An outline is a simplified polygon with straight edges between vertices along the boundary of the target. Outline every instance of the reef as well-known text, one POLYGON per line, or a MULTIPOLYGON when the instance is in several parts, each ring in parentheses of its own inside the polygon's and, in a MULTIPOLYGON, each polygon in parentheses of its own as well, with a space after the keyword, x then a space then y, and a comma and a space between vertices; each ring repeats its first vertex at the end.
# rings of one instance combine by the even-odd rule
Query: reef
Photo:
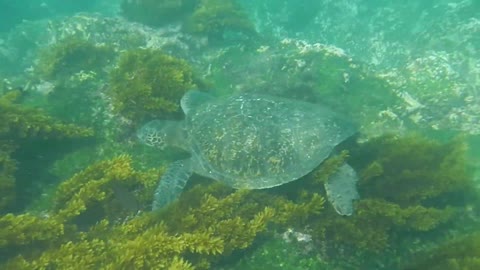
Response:
POLYGON ((111 160, 94 164, 61 184, 52 200, 51 208, 40 217, 36 217, 29 214, 13 215, 9 214, 0 218, 2 240, 6 239, 0 247, 3 251, 14 248, 19 254, 3 253, 11 256, 3 267, 19 269, 44 268, 68 268, 77 269, 80 261, 82 269, 95 269, 95 267, 148 269, 154 266, 167 269, 207 269, 222 256, 230 255, 233 251, 250 247, 258 235, 264 233, 269 224, 284 224, 319 214, 323 207, 324 200, 318 193, 297 203, 275 195, 255 194, 249 191, 234 191, 217 183, 206 185, 196 185, 184 194, 180 200, 162 212, 154 213, 145 211, 149 205, 145 199, 151 197, 159 171, 137 172, 132 167, 131 158, 127 156, 120 156, 111 160), (139 212, 130 211, 118 200, 126 200, 126 193, 137 200, 139 212), (124 192, 118 192, 120 186, 124 188, 124 192))
MULTIPOLYGON (((407 137, 383 136, 351 148, 346 160, 356 169, 360 176, 359 191, 361 198, 356 204, 356 214, 348 219, 340 217, 333 211, 324 211, 317 222, 310 223, 310 233, 324 251, 325 256, 337 256, 341 253, 361 259, 361 254, 378 254, 392 248, 401 250, 402 245, 408 237, 426 237, 424 241, 429 242, 427 235, 438 235, 447 228, 462 227, 461 223, 466 221, 470 206, 478 204, 478 193, 475 188, 466 160, 466 147, 460 138, 446 142, 440 142, 425 138, 419 135, 412 135, 407 137)), ((409 245, 408 249, 412 250, 416 248, 409 245)))
POLYGON ((315 255, 315 251, 312 247, 311 242, 308 235, 298 233, 292 230, 288 230, 287 232, 268 239, 263 242, 262 245, 255 249, 245 253, 239 261, 228 265, 225 269, 240 270, 271 269, 293 269, 302 270, 317 269, 328 270, 339 269, 332 266, 327 262, 323 261, 316 256, 315 255), (294 239, 289 239, 288 234, 298 235, 301 241, 294 239))
POLYGON ((479 244, 480 238, 480 234, 477 232, 451 239, 447 241, 439 246, 428 251, 421 252, 415 256, 412 263, 407 264, 401 269, 406 270, 428 269, 437 270, 472 270, 480 268, 480 248, 479 244))
POLYGON ((242 35, 248 38, 258 36, 252 21, 248 18, 247 14, 239 4, 234 0, 201 0, 198 7, 188 19, 185 28, 187 32, 208 37, 210 43, 219 42, 230 39, 228 36, 242 35))
POLYGON ((238 256, 240 251, 269 249, 261 239, 283 232, 300 232, 308 242, 308 255, 322 257, 323 263, 310 258, 304 261, 305 265, 330 264, 331 260, 355 263, 360 267, 372 263, 359 258, 371 253, 378 254, 390 249, 398 252, 411 235, 425 242, 433 241, 447 228, 455 228, 459 220, 467 220, 465 208, 478 200, 463 158, 465 147, 461 140, 442 143, 415 135, 403 138, 384 136, 362 144, 346 142, 350 152, 344 151, 323 163, 316 172, 300 180, 270 190, 234 190, 219 183, 195 177, 187 189, 176 202, 159 211, 150 212, 151 199, 159 177, 165 168, 142 171, 134 169, 132 157, 124 155, 95 163, 60 184, 52 196, 50 205, 41 215, 29 214, 5 215, 0 218, 1 251, 4 255, 2 267, 15 269, 52 268, 93 269, 97 268, 148 269, 154 266, 164 269, 205 269, 224 264, 226 259, 238 256), (359 188, 362 197, 356 204, 356 213, 350 217, 339 216, 324 200, 323 182, 344 161, 348 161, 360 174, 359 188))
POLYGON ((15 149, 15 145, 9 141, 0 141, 0 169, 1 167, 0 176, 0 213, 11 206, 15 199, 15 179, 14 174, 17 168, 15 160, 11 158, 11 154, 15 149))
POLYGON ((10 139, 19 140, 34 137, 43 139, 52 138, 58 139, 90 136, 94 133, 91 129, 81 128, 74 125, 64 124, 57 122, 37 109, 25 107, 15 102, 22 94, 18 91, 14 91, 6 94, 0 98, 0 124, 0 138, 5 139, 10 139))
POLYGON ((93 41, 79 33, 73 33, 69 36, 62 38, 50 45, 41 47, 37 52, 38 60, 34 66, 25 87, 27 99, 36 106, 42 106, 48 114, 67 122, 74 122, 78 124, 92 126, 98 122, 98 109, 95 117, 95 109, 106 106, 100 103, 104 100, 98 98, 101 94, 102 78, 106 77, 106 71, 113 61, 115 54, 114 45, 107 45, 93 41))
POLYGON ((1 74, 10 76, 1 82, 12 86, 0 100, 0 269, 213 269, 236 269, 230 265, 246 259, 256 265, 238 263, 238 269, 283 267, 315 269, 478 269, 478 191, 468 164, 479 161, 466 160, 463 138, 439 142, 419 135, 399 136, 412 127, 428 129, 427 133, 460 130, 473 134, 479 134, 478 107, 478 51, 474 46, 480 29, 474 11, 479 4, 467 1, 454 5, 446 2, 437 4, 434 12, 425 12, 431 1, 419 3, 371 5, 365 1, 307 1, 303 4, 277 1, 159 0, 122 1, 123 17, 141 23, 131 23, 123 19, 81 13, 71 17, 23 23, 0 41, 1 74), (333 108, 358 123, 363 137, 357 142, 347 142, 315 171, 297 181, 267 190, 237 191, 194 175, 179 201, 158 212, 150 212, 153 190, 165 169, 161 165, 171 160, 169 154, 150 151, 135 143, 134 128, 152 118, 182 118, 178 100, 188 89, 202 87, 196 76, 212 81, 212 88, 222 94, 253 91, 320 103, 333 108), (355 204, 355 215, 348 217, 339 216, 325 200, 324 183, 344 160, 356 169, 360 178, 358 185, 361 197, 355 204), (95 145, 80 149, 80 143, 70 141, 92 136, 92 130, 59 122, 56 118, 95 128, 95 145), (23 105, 28 101, 41 102, 48 114, 23 105), (46 171, 56 174, 57 179, 46 181, 46 171), (70 145, 68 155, 64 155, 62 141, 70 145), (396 136, 379 136, 386 130, 395 132, 396 136), (254 40, 252 45, 237 40, 254 40), (228 44, 233 39, 233 46, 211 46, 228 44), (121 52, 118 63, 112 60, 121 52))
POLYGON ((123 0, 121 6, 121 11, 123 16, 130 20, 140 22, 152 26, 160 26, 175 22, 181 21, 187 15, 191 14, 200 0, 145 0, 133 1, 123 0))
POLYGON ((73 36, 69 36, 59 41, 52 45, 42 49, 39 54, 38 63, 35 68, 35 70, 39 77, 45 80, 63 79, 83 71, 84 73, 93 72, 100 72, 105 65, 112 59, 114 50, 113 48, 106 45, 97 45, 81 37, 73 36))
POLYGON ((205 77, 214 82, 219 91, 230 92, 241 91, 263 93, 302 100, 312 103, 318 103, 328 107, 350 119, 359 125, 363 136, 368 137, 394 130, 404 131, 407 122, 390 110, 399 106, 402 102, 390 89, 389 82, 372 72, 364 63, 354 60, 343 50, 334 46, 286 38, 276 44, 268 44, 252 48, 237 46, 229 47, 211 61, 209 68, 212 70, 205 77), (364 101, 359 104, 358 100, 364 101))
MULTIPOLYGON (((221 42, 236 36, 241 36, 245 39, 258 36, 254 25, 241 5, 235 0, 227 0, 223 1, 215 0, 166 0, 156 1, 152 0, 130 1, 124 0, 121 5, 122 11, 122 15, 127 19, 143 23, 150 26, 159 27, 171 24, 178 23, 182 25, 185 32, 196 35, 208 37, 210 44, 217 42, 221 42)), ((242 39, 236 38, 237 41, 242 39)))
POLYGON ((179 107, 180 99, 186 91, 195 87, 196 83, 194 76, 192 67, 184 60, 168 55, 158 50, 146 49, 130 50, 121 54, 117 67, 111 71, 110 78, 110 87, 109 92, 112 98, 112 104, 115 112, 137 123, 142 123, 145 119, 160 118, 170 118, 179 116, 179 107))
MULTIPOLYGON (((1 191, 0 212, 8 211, 16 208, 16 201, 17 193, 23 189, 18 186, 15 176, 17 171, 18 161, 13 157, 16 151, 18 151, 26 146, 31 146, 40 145, 49 140, 54 140, 59 141, 67 139, 83 138, 92 136, 93 132, 91 129, 79 127, 75 125, 62 123, 50 117, 38 109, 30 108, 22 105, 17 102, 21 95, 20 91, 13 91, 7 93, 0 98, 0 182, 1 191)), ((21 163, 29 163, 23 159, 21 163)))

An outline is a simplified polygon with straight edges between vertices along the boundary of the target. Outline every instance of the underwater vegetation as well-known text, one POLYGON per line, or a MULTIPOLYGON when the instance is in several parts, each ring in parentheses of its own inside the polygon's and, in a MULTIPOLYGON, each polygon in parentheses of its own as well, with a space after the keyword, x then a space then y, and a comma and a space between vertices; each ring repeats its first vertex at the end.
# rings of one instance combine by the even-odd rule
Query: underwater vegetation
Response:
MULTIPOLYGON (((150 199, 150 190, 156 183, 156 175, 159 173, 153 170, 142 173, 135 171, 132 167, 131 158, 127 156, 119 156, 111 160, 94 163, 81 172, 76 174, 69 179, 58 186, 56 193, 53 198, 52 204, 55 215, 62 220, 68 221, 74 218, 78 218, 78 222, 87 223, 90 221, 88 217, 100 216, 110 220, 114 220, 122 214, 121 203, 126 203, 115 196, 127 190, 134 190, 131 200, 131 205, 122 210, 130 211, 134 210, 137 211, 142 209, 141 206, 145 206, 150 199), (79 215, 85 215, 88 218, 83 218, 79 215)), ((99 220, 92 220, 93 224, 99 220)))
MULTIPOLYGON (((167 162, 161 153, 144 151, 134 140, 132 129, 150 118, 181 118, 177 102, 186 90, 200 87, 194 76, 212 78, 217 91, 255 91, 324 103, 354 119, 372 135, 380 134, 370 124, 380 120, 379 126, 388 129, 388 118, 406 125, 428 127, 435 123, 440 129, 475 121, 475 99, 470 100, 472 115, 460 110, 469 96, 457 91, 459 85, 451 82, 456 76, 430 72, 465 62, 458 49, 454 55, 434 54, 419 57, 425 46, 409 50, 402 61, 399 56, 405 48, 392 41, 392 33, 421 33, 419 42, 457 47, 463 33, 434 40, 422 29, 409 32, 402 21, 390 20, 380 31, 386 15, 400 16, 391 12, 377 12, 360 4, 349 1, 262 2, 260 9, 269 9, 274 3, 279 9, 246 13, 239 6, 252 4, 244 1, 184 0, 124 0, 122 10, 126 18, 153 26, 168 26, 154 29, 124 21, 80 14, 67 23, 63 18, 48 25, 49 33, 41 36, 41 31, 18 29, 15 34, 35 44, 60 40, 43 52, 33 72, 35 87, 52 82, 53 90, 45 95, 45 107, 51 116, 19 105, 31 92, 10 92, 0 99, 0 269, 250 269, 281 267, 287 269, 479 269, 478 231, 470 235, 469 229, 478 225, 478 195, 465 156, 465 146, 460 138, 442 143, 415 134, 406 137, 384 136, 365 142, 345 143, 345 151, 323 163, 318 171, 286 186, 265 190, 237 191, 196 176, 177 202, 158 212, 150 212, 153 191, 165 168, 147 170, 145 164, 167 162), (353 53, 364 50, 361 56, 377 62, 374 66, 392 75, 370 73, 369 69, 334 47, 284 38, 278 46, 267 42, 254 49, 245 45, 209 49, 204 40, 222 42, 231 37, 258 35, 247 15, 267 14, 268 22, 255 21, 255 26, 276 22, 269 33, 281 35, 282 27, 292 36, 340 45, 353 53), (355 216, 340 218, 325 200, 323 182, 346 160, 359 172, 361 199, 356 202, 355 216), (64 156, 43 151, 38 147, 52 141, 75 139, 74 148, 78 149, 77 138, 91 137, 92 130, 57 122, 56 118, 95 128, 96 145, 64 156), (40 163, 33 171, 27 166, 36 153, 41 159, 56 160, 56 174, 65 182, 55 187, 40 177, 52 164, 40 163), (412 109, 402 99, 405 89, 424 106, 412 109), (116 68, 109 48, 98 44, 113 44, 116 51, 124 51, 116 68), (74 37, 63 39, 57 38, 70 31, 88 36, 88 41, 74 37), (49 198, 32 212, 32 196, 49 198), (55 189, 53 193, 35 194, 33 185, 55 189), (403 64, 410 68, 403 73, 390 68, 403 64), (282 238, 300 232, 304 240, 282 238), (128 50, 139 46, 165 49, 128 50), (397 64, 382 66, 385 58, 397 64), (165 54, 171 51, 179 52, 175 57, 165 54), (349 20, 357 13, 362 20, 349 20), (402 83, 398 89, 392 76, 402 83), (438 59, 444 59, 445 65, 440 67, 438 59)), ((449 19, 450 14, 430 28, 439 29, 450 24, 462 27, 473 36, 476 24, 468 28, 449 19)), ((19 57, 8 63, 22 63, 18 70, 22 71, 30 65, 31 56, 24 59, 19 57)), ((467 60, 465 68, 476 67, 467 60)), ((453 14, 456 7, 448 5, 453 14)), ((405 43, 413 41, 404 37, 405 43)))
MULTIPOLYGON (((387 81, 375 75, 363 64, 350 58, 345 52, 338 48, 317 43, 310 43, 289 39, 283 39, 279 45, 261 46, 253 50, 239 47, 230 47, 222 52, 223 53, 211 62, 212 71, 206 78, 214 81, 218 89, 229 89, 229 91, 241 91, 264 93, 302 100, 327 106, 355 121, 362 127, 362 131, 378 134, 377 125, 384 127, 393 124, 383 119, 381 112, 397 106, 400 100, 393 94, 387 81), (360 104, 358 100, 364 101, 360 104)), ((399 123, 394 121, 393 128, 398 128, 399 123)))
POLYGON ((198 4, 199 0, 141 0, 137 1, 123 0, 121 6, 121 12, 123 16, 130 20, 140 22, 152 26, 160 26, 180 20, 192 12, 198 4))
POLYGON ((9 141, 5 141, 1 140, 0 143, 0 169, 1 167, 0 176, 0 211, 2 212, 11 206, 15 199, 15 179, 14 174, 16 170, 16 162, 11 157, 12 152, 15 150, 15 146, 9 143, 9 141))
POLYGON ((110 160, 94 164, 60 185, 53 199, 52 207, 41 218, 27 214, 14 215, 10 214, 0 217, 2 241, 0 245, 3 254, 10 254, 11 258, 4 266, 8 269, 40 269, 59 268, 79 269, 79 260, 83 269, 96 269, 102 267, 117 269, 149 269, 154 266, 163 269, 195 269, 209 269, 210 263, 218 259, 219 254, 227 255, 238 249, 243 249, 251 245, 257 235, 265 230, 270 222, 285 223, 308 214, 313 216, 322 209, 324 200, 321 196, 315 195, 307 200, 297 203, 273 196, 259 197, 247 191, 239 191, 235 192, 217 184, 193 187, 186 195, 189 200, 184 200, 162 213, 143 213, 136 216, 131 211, 128 216, 118 208, 118 199, 112 190, 112 185, 121 185, 134 193, 142 210, 147 206, 144 195, 151 197, 156 183, 158 171, 140 172, 134 170, 131 165, 131 159, 127 156, 121 156, 110 160), (257 200, 269 200, 268 207, 257 200), (6 250, 16 250, 18 255, 11 254, 6 250))
POLYGON ((122 0, 122 13, 129 21, 82 13, 73 17, 30 22, 0 38, 1 73, 10 76, 1 82, 24 91, 7 93, 0 100, 0 269, 252 269, 280 267, 290 269, 479 269, 478 188, 467 165, 478 161, 466 160, 463 139, 439 142, 418 135, 370 137, 382 133, 375 129, 389 130, 413 127, 448 129, 454 128, 478 134, 478 103, 474 91, 478 81, 475 62, 478 27, 475 10, 480 5, 475 1, 464 1, 460 4, 409 1, 405 4, 383 6, 362 1, 276 1, 160 0, 122 0), (168 162, 168 154, 143 149, 134 138, 134 126, 152 118, 180 118, 179 98, 190 88, 202 88, 195 76, 214 80, 214 89, 227 92, 255 91, 323 103, 359 122, 368 141, 345 143, 344 151, 324 162, 317 171, 285 186, 266 190, 238 191, 195 176, 177 202, 158 212, 150 212, 154 188, 165 169, 154 166, 168 162), (346 160, 359 172, 361 199, 356 202, 355 216, 341 217, 326 203, 323 182, 346 160), (254 48, 238 42, 229 47, 209 46, 260 36, 279 38, 272 42, 261 38, 262 45, 254 48), (92 138, 92 130, 66 124, 60 120, 95 128, 94 145, 86 149, 79 147, 84 138, 92 138), (21 105, 27 98, 43 105, 48 114, 21 105), (437 7, 424 16, 424 8, 416 8, 412 15, 399 6, 433 6, 437 7), (70 145, 68 155, 59 152, 62 142, 70 145), (37 54, 35 50, 53 41, 59 41, 37 54), (54 171, 56 179, 48 181, 44 174, 54 171), (335 44, 348 50, 348 54, 338 48, 324 44, 335 44), (119 62, 111 61, 122 51, 119 62), (361 58, 374 66, 362 65, 361 58), (297 232, 304 240, 294 239, 297 232), (127 51, 139 47, 151 49, 127 51), (248 13, 242 8, 252 6, 248 13))
POLYGON ((311 250, 310 251, 311 243, 307 235, 301 234, 298 236, 306 238, 300 241, 288 238, 289 230, 281 235, 281 237, 277 236, 268 239, 262 242, 260 246, 247 252, 233 265, 228 265, 227 269, 236 270, 276 269, 284 269, 307 270, 314 269, 329 270, 338 269, 314 255, 315 251, 311 250))
POLYGON ((418 254, 416 256, 412 263, 401 269, 408 270, 428 269, 435 270, 471 270, 480 268, 480 235, 477 231, 476 233, 468 234, 457 239, 454 239, 447 241, 441 245, 429 251, 425 251, 418 254))
MULTIPOLYGON (((223 41, 227 39, 227 35, 233 36, 255 37, 257 34, 253 23, 248 17, 241 5, 234 0, 163 0, 159 1, 153 0, 147 0, 133 1, 123 0, 121 7, 123 16, 130 20, 140 22, 150 26, 158 27, 177 22, 183 24, 185 32, 196 35, 208 37, 209 42, 223 41)), ((245 38, 235 40, 242 40, 245 38)))
POLYGON ((111 46, 95 44, 85 39, 75 36, 70 36, 40 50, 38 62, 35 68, 35 79, 39 81, 34 92, 44 95, 41 97, 34 97, 38 100, 45 99, 45 109, 51 114, 65 121, 73 122, 85 125, 93 126, 96 120, 92 115, 95 108, 100 107, 98 96, 99 83, 100 79, 106 76, 106 68, 113 59, 115 55, 115 49, 111 46))
POLYGON ((90 136, 94 133, 91 129, 83 128, 68 124, 65 124, 57 122, 50 117, 44 114, 39 109, 30 108, 17 104, 16 101, 22 94, 18 91, 14 91, 7 93, 0 98, 0 138, 19 141, 23 139, 31 138, 33 137, 42 139, 53 138, 69 138, 90 136))
POLYGON ((333 240, 336 246, 344 246, 363 251, 374 252, 379 252, 393 245, 403 237, 407 237, 408 233, 432 232, 446 225, 452 225, 459 217, 463 216, 469 205, 478 202, 477 195, 471 175, 467 167, 465 154, 466 148, 462 141, 456 140, 446 143, 441 143, 415 135, 402 138, 396 138, 392 136, 385 136, 374 139, 362 144, 356 149, 351 149, 348 161, 360 173, 359 189, 362 199, 357 202, 355 215, 350 219, 342 219, 337 217, 330 211, 325 212, 321 222, 312 225, 312 232, 318 239, 333 240))
POLYGON ((37 65, 35 69, 39 76, 46 80, 53 80, 71 76, 76 73, 82 71, 86 72, 90 71, 95 72, 101 71, 101 68, 106 65, 113 55, 113 48, 106 45, 100 45, 94 44, 82 38, 74 36, 70 36, 61 40, 50 46, 40 51, 37 65))
POLYGON ((195 34, 203 35, 208 37, 210 41, 222 41, 225 39, 225 35, 232 33, 241 34, 247 37, 255 37, 257 33, 253 24, 248 17, 246 12, 242 8, 235 0, 200 0, 198 7, 188 19, 186 25, 186 31, 195 34))
MULTIPOLYGON (((463 157, 465 148, 460 140, 442 143, 413 135, 405 138, 383 136, 366 143, 352 145, 349 150, 321 165, 320 170, 302 179, 274 189, 262 190, 233 190, 221 184, 196 177, 177 201, 166 208, 155 212, 149 211, 157 179, 164 169, 140 171, 133 167, 131 157, 125 155, 93 164, 59 185, 48 208, 38 215, 32 213, 4 215, 0 217, 0 250, 4 269, 87 269, 109 268, 114 269, 149 269, 155 266, 161 269, 210 269, 215 266, 232 264, 242 251, 262 249, 265 237, 293 229, 311 236, 309 254, 322 257, 323 264, 306 258, 305 265, 322 265, 337 258, 345 262, 354 257, 357 267, 370 263, 358 259, 365 254, 380 254, 386 250, 400 250, 402 241, 410 242, 408 231, 425 243, 441 237, 448 228, 456 228, 456 220, 465 220, 465 208, 476 201, 476 195, 463 157), (362 197, 357 203, 355 215, 347 218, 340 216, 325 202, 322 182, 345 159, 357 169, 361 178, 359 185, 362 197), (403 183, 404 188, 399 190, 398 183, 403 183)), ((263 249, 274 248, 279 245, 267 245, 263 249)))
POLYGON ((473 187, 470 173, 468 169, 466 157, 467 145, 460 139, 454 139, 447 143, 443 143, 416 136, 412 136, 399 140, 392 137, 384 138, 381 143, 377 140, 372 140, 366 144, 370 153, 360 152, 357 158, 363 162, 367 161, 368 154, 377 155, 382 158, 371 163, 364 172, 365 180, 365 191, 372 197, 381 196, 387 200, 398 204, 402 206, 414 204, 431 205, 439 205, 439 203, 462 204, 468 199, 473 187), (373 181, 376 179, 382 179, 382 181, 373 181), (447 195, 448 200, 441 195, 447 195))
MULTIPOLYGON (((89 137, 93 135, 93 131, 90 129, 62 123, 48 116, 40 110, 26 107, 16 103, 21 94, 19 91, 14 91, 4 94, 0 99, 0 193, 1 197, 0 202, 0 213, 15 209, 17 193, 22 191, 25 187, 19 187, 15 178, 15 174, 17 170, 18 161, 13 158, 13 155, 25 145, 40 145, 49 140, 60 140, 89 137)), ((30 178, 29 182, 33 181, 30 178)))
POLYGON ((125 52, 120 55, 118 66, 110 72, 110 87, 109 92, 112 99, 113 108, 115 112, 137 123, 140 123, 148 118, 171 118, 179 115, 179 102, 184 93, 188 90, 194 88, 196 84, 192 68, 186 61, 166 54, 158 50, 150 49, 138 49, 125 52))
MULTIPOLYGON (((16 215, 8 214, 0 218, 2 226, 2 242, 0 248, 3 254, 9 254, 8 250, 13 249, 26 255, 38 248, 47 248, 66 239, 74 240, 83 236, 77 232, 87 226, 89 219, 80 219, 81 223, 75 223, 75 218, 89 214, 90 218, 98 216, 97 212, 107 209, 113 210, 111 213, 118 213, 114 209, 115 201, 109 209, 106 202, 112 203, 112 189, 104 187, 114 184, 125 187, 135 187, 131 184, 148 186, 148 173, 140 174, 134 172, 130 165, 128 157, 122 156, 113 160, 94 164, 61 184, 52 199, 52 209, 40 216, 27 213, 16 215), (97 209, 100 203, 105 203, 103 208, 97 209)), ((106 218, 102 213, 101 217, 106 218)))

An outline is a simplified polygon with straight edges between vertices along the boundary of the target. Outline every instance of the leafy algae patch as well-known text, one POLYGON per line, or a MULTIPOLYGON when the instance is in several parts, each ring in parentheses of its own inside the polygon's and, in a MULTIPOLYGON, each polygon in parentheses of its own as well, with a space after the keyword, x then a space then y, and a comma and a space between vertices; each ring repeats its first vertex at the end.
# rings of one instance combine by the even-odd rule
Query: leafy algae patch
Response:
MULTIPOLYGON (((379 255, 385 258, 383 264, 395 266, 421 247, 412 246, 414 236, 423 244, 438 241, 446 232, 463 226, 469 220, 465 208, 475 201, 475 193, 464 158, 465 147, 460 140, 442 143, 414 135, 403 138, 384 136, 368 142, 351 146, 348 156, 345 151, 325 163, 323 168, 296 183, 268 190, 233 190, 216 182, 209 184, 194 176, 193 182, 176 202, 157 212, 148 212, 157 180, 164 170, 137 171, 132 165, 132 158, 125 155, 93 164, 60 185, 49 209, 40 216, 32 214, 10 214, 0 217, 1 250, 4 257, 0 266, 9 269, 55 268, 66 269, 77 269, 80 261, 83 269, 109 268, 114 269, 149 269, 153 267, 181 269, 209 269, 223 266, 247 250, 273 248, 268 246, 261 247, 265 238, 287 231, 298 231, 307 236, 310 256, 320 256, 323 264, 337 264, 341 267, 375 267, 379 255), (356 204, 356 215, 346 218, 338 215, 330 208, 324 209, 325 200, 322 179, 334 171, 338 160, 346 160, 360 172, 361 179, 359 185, 362 197, 356 204), (118 203, 119 195, 131 193, 139 206, 135 213, 118 203), (392 191, 403 180, 406 188, 392 191), (467 195, 460 200, 460 194, 467 195)), ((315 261, 308 260, 309 265, 315 265, 315 261)))
POLYGON ((79 127, 75 125, 62 123, 45 114, 41 110, 30 108, 20 105, 17 101, 21 94, 19 91, 11 91, 0 97, 0 201, 0 213, 16 210, 24 206, 26 199, 30 197, 26 191, 27 187, 32 185, 38 175, 33 176, 29 175, 28 179, 16 179, 17 167, 28 163, 33 159, 31 155, 26 157, 27 160, 15 160, 14 154, 20 150, 27 152, 34 149, 24 149, 23 146, 29 147, 30 146, 35 147, 43 144, 49 140, 55 140, 58 142, 65 139, 83 138, 92 136, 94 131, 88 128, 79 127))
POLYGON ((195 82, 192 68, 186 61, 166 54, 158 50, 148 49, 139 49, 125 52, 121 55, 117 67, 111 71, 110 78, 110 93, 113 100, 113 105, 114 111, 131 120, 137 123, 141 123, 147 118, 169 118, 179 115, 179 103, 180 99, 186 91, 195 87, 195 82))

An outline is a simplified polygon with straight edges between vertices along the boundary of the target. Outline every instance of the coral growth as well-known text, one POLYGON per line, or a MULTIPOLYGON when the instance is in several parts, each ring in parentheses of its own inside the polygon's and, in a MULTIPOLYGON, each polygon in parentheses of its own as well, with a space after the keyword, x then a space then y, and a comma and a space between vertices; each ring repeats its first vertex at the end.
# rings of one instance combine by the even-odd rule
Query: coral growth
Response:
POLYGON ((192 68, 185 61, 163 53, 162 51, 147 49, 140 49, 138 50, 128 51, 122 54, 117 67, 111 73, 110 84, 110 93, 113 100, 113 106, 115 111, 137 123, 141 123, 146 118, 167 118, 179 113, 179 102, 184 93, 195 86, 194 78, 192 68))

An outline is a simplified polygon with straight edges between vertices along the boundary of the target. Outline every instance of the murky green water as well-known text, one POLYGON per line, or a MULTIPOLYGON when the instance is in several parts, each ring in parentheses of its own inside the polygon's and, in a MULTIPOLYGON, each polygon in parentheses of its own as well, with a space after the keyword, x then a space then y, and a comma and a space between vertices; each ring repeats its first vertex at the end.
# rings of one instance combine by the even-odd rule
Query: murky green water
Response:
POLYGON ((480 5, 478 1, 265 0, 160 0, 18 1, 0 0, 0 269, 480 269, 479 231, 480 129, 480 5), (352 168, 352 174, 341 173, 346 163, 352 168))

